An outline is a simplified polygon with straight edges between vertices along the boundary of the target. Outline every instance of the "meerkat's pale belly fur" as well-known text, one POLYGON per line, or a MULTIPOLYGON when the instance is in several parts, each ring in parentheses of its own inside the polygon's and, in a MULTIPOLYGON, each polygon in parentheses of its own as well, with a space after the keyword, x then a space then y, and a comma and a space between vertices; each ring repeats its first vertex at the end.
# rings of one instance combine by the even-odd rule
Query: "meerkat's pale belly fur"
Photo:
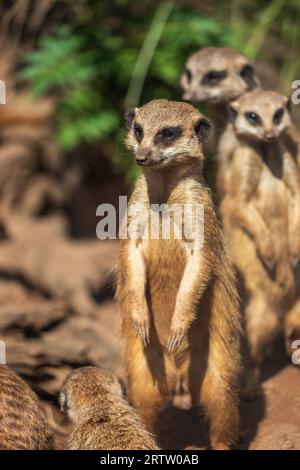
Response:
POLYGON ((280 258, 287 257, 288 243, 288 206, 286 203, 290 198, 289 190, 280 177, 277 177, 272 174, 269 168, 264 167, 262 172, 261 179, 258 186, 256 195, 253 202, 261 216, 267 223, 270 229, 270 233, 274 248, 276 259, 280 258), (267 198, 263 196, 265 195, 267 190, 271 196, 267 198))
POLYGON ((150 307, 155 328, 158 334, 161 344, 166 345, 170 331, 170 327, 175 305, 176 297, 184 270, 186 262, 187 254, 182 242, 178 240, 151 240, 145 247, 145 262, 148 275, 148 279, 149 299, 151 299, 150 307))

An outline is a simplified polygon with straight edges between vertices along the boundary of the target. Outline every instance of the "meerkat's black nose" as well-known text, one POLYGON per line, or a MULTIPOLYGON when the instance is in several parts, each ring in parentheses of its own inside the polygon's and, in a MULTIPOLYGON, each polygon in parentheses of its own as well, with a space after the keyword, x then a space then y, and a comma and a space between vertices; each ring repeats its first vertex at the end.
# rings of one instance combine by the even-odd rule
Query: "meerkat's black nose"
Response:
POLYGON ((136 160, 137 164, 141 165, 145 164, 151 155, 151 150, 147 148, 145 148, 139 150, 136 155, 136 160))
POLYGON ((147 157, 136 157, 136 160, 137 164, 141 165, 145 163, 147 159, 145 158, 147 157))
POLYGON ((271 142, 275 140, 275 135, 272 133, 266 133, 265 135, 265 139, 269 142, 271 142))
POLYGON ((195 93, 190 93, 188 92, 183 95, 183 100, 189 102, 193 103, 197 102, 197 97, 195 93))

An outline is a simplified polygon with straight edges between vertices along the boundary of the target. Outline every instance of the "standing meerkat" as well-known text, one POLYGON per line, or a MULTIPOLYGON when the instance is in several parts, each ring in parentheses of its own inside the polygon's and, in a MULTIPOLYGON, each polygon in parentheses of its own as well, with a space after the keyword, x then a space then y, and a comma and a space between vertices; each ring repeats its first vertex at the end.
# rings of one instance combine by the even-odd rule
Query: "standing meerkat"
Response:
POLYGON ((52 433, 42 410, 37 396, 23 380, 14 372, 6 366, 0 365, 0 450, 40 450, 53 449, 54 446, 52 433))
POLYGON ((121 385, 116 376, 111 373, 96 367, 83 367, 76 370, 68 376, 60 393, 60 400, 61 408, 67 412, 70 419, 75 424, 75 428, 70 437, 69 442, 70 449, 75 450, 158 450, 152 435, 147 432, 141 419, 133 408, 128 404, 123 396, 121 385))
POLYGON ((210 422, 211 446, 215 449, 228 449, 238 437, 239 419, 237 383, 240 370, 239 339, 239 311, 234 277, 223 241, 223 236, 217 221, 211 195, 202 176, 203 159, 202 144, 210 134, 211 123, 190 104, 162 100, 153 101, 128 113, 128 131, 127 143, 143 171, 136 184, 128 206, 128 233, 132 224, 140 221, 132 209, 142 206, 140 223, 148 222, 161 204, 165 204, 171 210, 175 207, 193 207, 186 226, 195 224, 195 211, 199 206, 204 208, 204 239, 202 247, 194 242, 199 232, 186 234, 181 220, 179 226, 181 237, 175 237, 173 230, 169 238, 163 237, 161 219, 159 224, 160 232, 158 237, 136 237, 134 233, 121 241, 117 289, 117 298, 122 314, 122 329, 124 344, 124 360, 127 377, 129 400, 138 410, 150 429, 155 429, 158 416, 180 385, 190 391, 193 406, 202 403, 210 422))
POLYGON ((181 85, 184 91, 183 99, 188 101, 207 104, 212 112, 212 116, 215 122, 216 132, 216 140, 217 166, 216 187, 219 199, 222 199, 227 189, 227 182, 230 176, 230 163, 236 144, 235 134, 228 120, 227 113, 227 104, 247 91, 251 90, 259 85, 259 81, 256 75, 254 67, 247 58, 232 48, 208 47, 196 52, 189 57, 186 63, 185 69, 181 77, 181 85))
POLYGON ((245 303, 244 307, 246 334, 248 346, 248 371, 246 391, 250 398, 256 396, 259 391, 259 376, 264 347, 268 346, 280 328, 285 327, 287 346, 295 333, 295 327, 299 330, 300 308, 300 293, 299 289, 300 273, 299 265, 300 251, 300 174, 297 158, 291 145, 289 131, 291 121, 287 105, 288 99, 272 91, 265 91, 257 89, 242 96, 230 104, 230 113, 238 144, 233 156, 230 184, 230 188, 221 205, 221 213, 227 233, 231 243, 236 265, 245 295, 245 303))

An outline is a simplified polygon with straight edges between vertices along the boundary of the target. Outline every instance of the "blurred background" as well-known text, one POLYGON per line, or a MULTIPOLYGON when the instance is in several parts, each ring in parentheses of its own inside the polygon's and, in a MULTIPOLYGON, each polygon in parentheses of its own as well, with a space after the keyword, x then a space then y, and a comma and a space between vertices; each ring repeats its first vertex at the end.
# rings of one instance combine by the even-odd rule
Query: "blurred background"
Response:
MULTIPOLYGON (((116 257, 116 242, 96 240, 96 207, 103 202, 117 203, 119 195, 129 191, 137 175, 137 168, 123 144, 125 134, 123 118, 126 109, 159 97, 181 100, 179 78, 188 55, 198 49, 209 46, 228 46, 236 48, 254 61, 263 85, 290 94, 292 81, 300 78, 300 0, 257 0, 205 1, 65 0, 1 0, 0 5, 0 79, 6 83, 6 104, 0 106, 0 339, 7 341, 7 363, 24 376, 42 398, 56 433, 58 447, 63 447, 68 425, 57 409, 56 394, 65 376, 72 368, 87 364, 96 364, 122 372, 119 366, 120 346, 117 311, 113 299, 113 273, 116 257)), ((295 401, 299 388, 299 371, 287 366, 279 351, 272 364, 268 363, 265 374, 264 396, 253 404, 242 404, 244 448, 300 448, 299 401, 295 401)), ((163 444, 169 447, 200 446, 198 424, 188 411, 181 411, 182 427, 163 444)), ((294 106, 295 123, 300 123, 300 111, 294 106)))

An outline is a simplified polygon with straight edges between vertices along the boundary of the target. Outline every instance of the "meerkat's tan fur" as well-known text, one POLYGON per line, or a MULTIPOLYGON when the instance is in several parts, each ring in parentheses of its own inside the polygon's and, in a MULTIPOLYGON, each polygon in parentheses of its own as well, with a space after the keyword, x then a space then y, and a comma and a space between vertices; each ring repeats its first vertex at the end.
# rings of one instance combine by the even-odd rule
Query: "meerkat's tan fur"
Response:
POLYGON ((42 410, 37 396, 21 378, 7 366, 0 365, 0 450, 41 450, 52 449, 54 445, 52 433, 42 410))
POLYGON ((71 420, 76 426, 69 439, 69 448, 75 450, 145 450, 158 449, 153 436, 146 430, 144 424, 138 414, 127 402, 123 396, 121 384, 114 374, 96 367, 83 367, 74 371, 66 380, 60 394, 61 407, 66 410, 71 420))
POLYGON ((233 157, 229 190, 221 203, 221 214, 230 240, 237 269, 245 295, 245 315, 246 331, 249 353, 249 370, 246 390, 249 397, 255 396, 259 390, 259 375, 264 347, 271 343, 274 336, 283 325, 285 329, 287 345, 294 334, 300 318, 299 282, 300 278, 299 261, 300 251, 300 174, 296 156, 291 145, 289 132, 291 121, 287 105, 288 100, 277 93, 258 89, 243 95, 231 104, 232 125, 235 131, 238 142, 233 157))
POLYGON ((210 422, 211 444, 213 448, 228 448, 238 436, 239 419, 237 389, 237 381, 240 369, 239 342, 239 311, 234 277, 227 255, 209 191, 202 176, 203 157, 202 144, 210 130, 210 123, 192 105, 164 100, 155 100, 129 113, 128 147, 133 150, 137 162, 143 165, 143 172, 136 184, 130 200, 128 212, 129 226, 135 216, 130 216, 130 209, 137 203, 141 204, 147 220, 151 213, 150 204, 167 204, 171 209, 173 204, 204 205, 204 243, 201 249, 193 247, 186 238, 176 239, 173 234, 169 239, 132 237, 122 240, 120 250, 117 295, 123 318, 124 360, 127 375, 129 400, 136 407, 151 429, 155 428, 159 414, 171 398, 180 383, 190 390, 193 405, 203 403, 210 422))
POLYGON ((247 91, 251 90, 260 84, 255 72, 254 67, 248 59, 237 51, 231 48, 213 47, 208 47, 196 52, 189 57, 186 63, 185 69, 181 78, 181 85, 184 91, 183 98, 184 100, 200 103, 205 103, 209 108, 212 114, 216 129, 216 139, 215 143, 217 159, 217 165, 216 188, 219 199, 221 200, 227 189, 227 183, 230 173, 230 163, 236 143, 235 135, 229 122, 228 121, 226 108, 229 102, 235 99, 247 91))

